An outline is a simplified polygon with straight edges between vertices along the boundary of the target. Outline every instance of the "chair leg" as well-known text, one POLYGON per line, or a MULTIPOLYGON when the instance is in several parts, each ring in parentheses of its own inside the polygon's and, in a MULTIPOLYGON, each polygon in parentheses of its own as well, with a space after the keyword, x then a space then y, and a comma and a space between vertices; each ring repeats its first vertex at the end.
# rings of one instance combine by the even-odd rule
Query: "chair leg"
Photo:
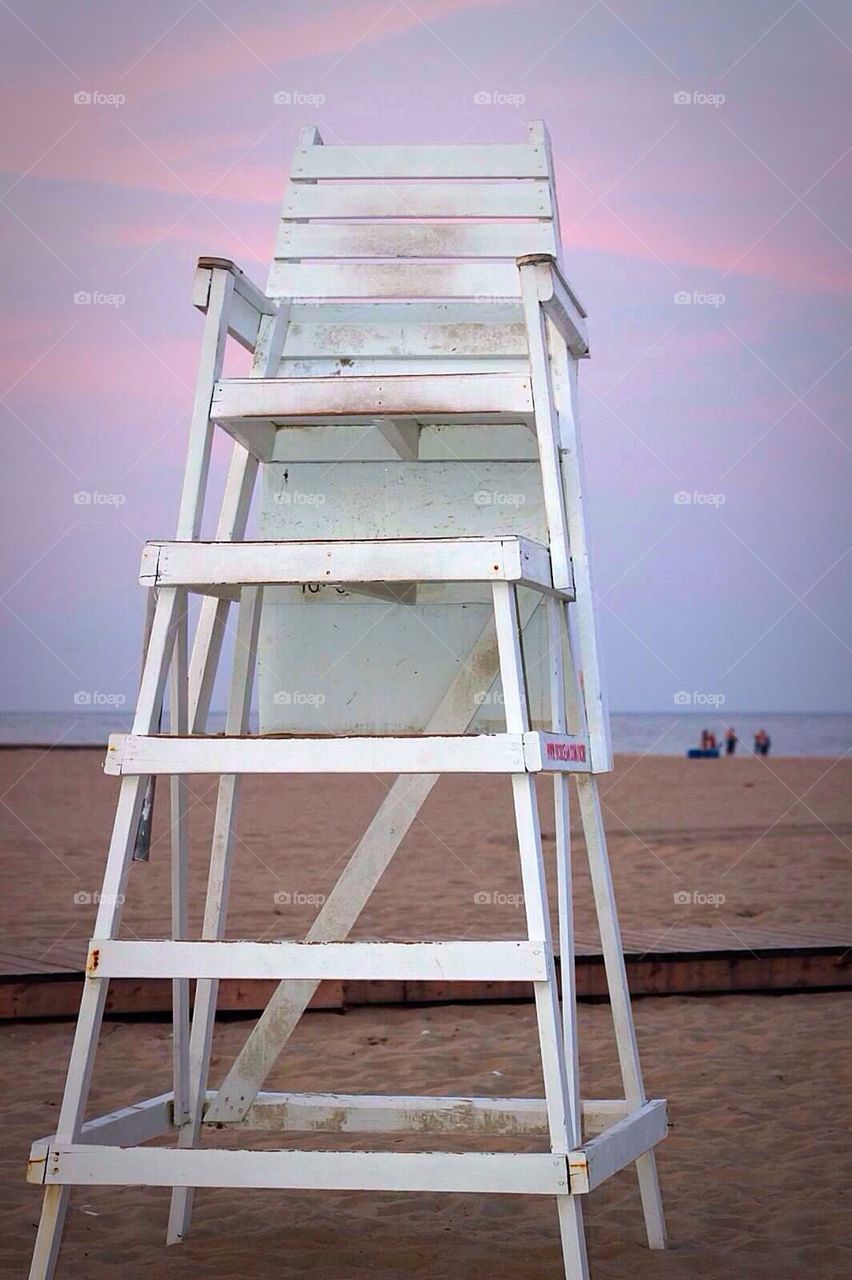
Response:
MULTIPOLYGON (((578 775, 576 780, 610 998, 618 1056, 626 1099, 631 1108, 638 1108, 646 1100, 634 1024, 600 803, 597 778, 593 775, 578 775)), ((638 1178, 649 1247, 654 1249, 666 1248, 666 1227, 654 1153, 650 1151, 636 1161, 638 1178)))
MULTIPOLYGON (((202 934, 205 939, 218 939, 224 935, 236 825, 240 777, 234 775, 222 775, 219 785, 202 934)), ((204 979, 197 982, 189 1046, 189 1079, 188 1120, 178 1131, 178 1147, 197 1147, 200 1141, 218 993, 218 979, 204 979)), ((226 730, 226 734, 241 735, 247 731, 256 661, 257 641, 262 600, 262 588, 248 587, 242 590, 226 730)), ((172 1192, 166 1244, 180 1243, 189 1232, 194 1198, 194 1188, 176 1187, 172 1192)))
MULTIPOLYGON (((536 1010, 551 1147, 554 1152, 568 1153, 579 1133, 579 1115, 574 1106, 576 1077, 572 1070, 570 1083, 566 1066, 563 1022, 559 1005, 535 781, 529 773, 512 775, 513 798, 518 839, 528 938, 544 942, 548 961, 548 980, 534 984, 536 1010)), ((523 664, 516 589, 505 582, 492 585, 507 732, 525 732, 529 726, 528 698, 523 664)), ((558 1197, 558 1211, 566 1280, 587 1280, 588 1272, 580 1199, 568 1195, 558 1197)))

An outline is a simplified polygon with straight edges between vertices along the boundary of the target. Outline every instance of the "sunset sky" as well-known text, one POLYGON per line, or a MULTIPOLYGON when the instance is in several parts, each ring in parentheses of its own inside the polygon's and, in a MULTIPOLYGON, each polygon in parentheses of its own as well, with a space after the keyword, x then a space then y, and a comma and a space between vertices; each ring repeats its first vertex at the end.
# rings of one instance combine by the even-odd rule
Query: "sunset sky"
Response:
POLYGON ((624 710, 670 710, 678 690, 720 692, 731 709, 852 710, 850 599, 852 312, 852 9, 846 0, 723 0, 420 0, 212 1, 0 0, 0 56, 4 64, 0 215, 3 240, 0 400, 4 436, 1 708, 72 711, 78 689, 135 694, 143 608, 137 568, 144 539, 173 536, 202 319, 189 303, 194 262, 202 252, 232 258, 263 285, 289 160, 300 126, 317 122, 327 142, 523 142, 528 120, 545 119, 553 141, 566 270, 590 312, 593 358, 582 367, 585 444, 599 613, 612 706, 624 710))

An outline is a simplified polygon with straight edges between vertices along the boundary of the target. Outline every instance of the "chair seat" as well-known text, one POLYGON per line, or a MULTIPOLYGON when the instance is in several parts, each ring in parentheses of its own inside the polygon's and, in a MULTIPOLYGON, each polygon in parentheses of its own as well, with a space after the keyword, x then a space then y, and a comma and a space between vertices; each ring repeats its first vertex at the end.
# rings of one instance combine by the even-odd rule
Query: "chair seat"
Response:
MULTIPOLYGON (((525 537, 513 536, 408 539, 247 542, 147 542, 143 554, 139 582, 148 587, 186 587, 202 594, 234 596, 242 585, 341 583, 379 584, 390 587, 421 582, 484 582, 507 581, 545 591, 553 591, 549 549, 525 537)), ((563 590, 559 594, 571 599, 571 593, 563 590)))
MULTIPOLYGON (((211 417, 263 462, 272 460, 276 430, 281 427, 352 425, 397 428, 408 425, 413 429, 438 423, 481 425, 533 423, 533 402, 530 376, 517 373, 476 373, 363 375, 258 379, 228 379, 219 381, 214 388, 211 417)), ((411 436, 400 438, 400 452, 410 445, 411 436)))

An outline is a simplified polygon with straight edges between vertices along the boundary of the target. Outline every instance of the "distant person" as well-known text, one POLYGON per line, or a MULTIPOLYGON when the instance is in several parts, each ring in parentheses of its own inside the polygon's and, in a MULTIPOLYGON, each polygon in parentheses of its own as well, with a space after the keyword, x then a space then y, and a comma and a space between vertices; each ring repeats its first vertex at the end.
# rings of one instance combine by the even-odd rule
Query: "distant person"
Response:
POLYGON ((760 728, 755 735, 754 742, 754 753, 764 757, 769 755, 771 745, 771 741, 769 736, 763 728, 760 728))
POLYGON ((725 738, 725 751, 727 756, 732 756, 735 754, 738 741, 737 736, 733 727, 728 727, 725 738))
POLYGON ((701 733, 700 745, 702 750, 707 750, 709 747, 710 737, 711 735, 707 729, 703 729, 701 733))
POLYGON ((717 746, 717 743, 715 734, 712 731, 707 734, 707 746, 709 750, 716 750, 717 746))

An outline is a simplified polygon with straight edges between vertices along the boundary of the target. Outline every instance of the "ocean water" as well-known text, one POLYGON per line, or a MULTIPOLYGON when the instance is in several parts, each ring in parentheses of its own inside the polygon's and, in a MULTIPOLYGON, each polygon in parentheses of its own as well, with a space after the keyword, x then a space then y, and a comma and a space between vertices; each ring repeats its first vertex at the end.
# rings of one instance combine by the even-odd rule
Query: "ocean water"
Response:
MULTIPOLYGON (((852 715, 825 713, 731 712, 722 720, 703 713, 675 711, 667 713, 612 713, 613 746, 616 752, 631 754, 683 755, 689 747, 698 745, 702 729, 709 728, 720 741, 728 724, 734 727, 740 740, 738 754, 750 754, 754 735, 758 728, 765 728, 771 739, 773 755, 837 758, 852 750, 852 715)), ((0 746, 35 745, 46 748, 56 746, 105 746, 110 733, 129 731, 131 713, 81 711, 74 713, 0 712, 0 746)), ((210 719, 210 732, 223 732, 225 714, 213 712, 210 719)))

